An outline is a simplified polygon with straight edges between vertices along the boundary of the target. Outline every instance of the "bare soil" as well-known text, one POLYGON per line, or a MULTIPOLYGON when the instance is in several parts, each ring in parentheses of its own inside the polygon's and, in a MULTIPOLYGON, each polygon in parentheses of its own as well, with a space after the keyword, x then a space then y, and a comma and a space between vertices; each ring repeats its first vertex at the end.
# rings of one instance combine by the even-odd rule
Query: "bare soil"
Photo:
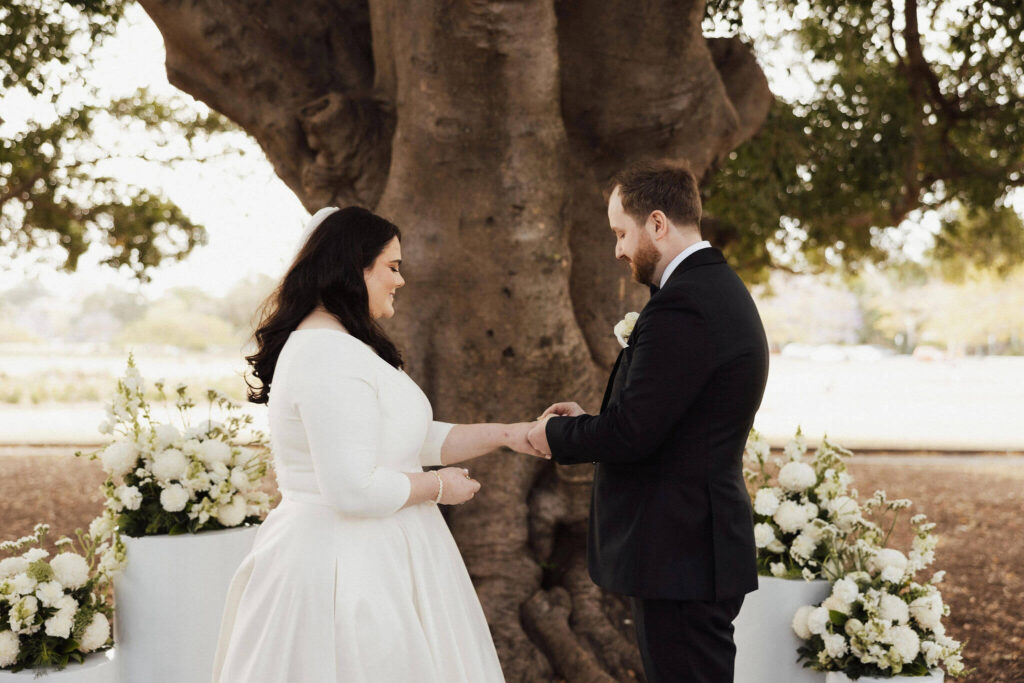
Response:
MULTIPOLYGON (((938 525, 936 531, 941 537, 935 568, 948 571, 942 591, 952 610, 946 621, 951 636, 966 641, 965 662, 974 672, 964 680, 973 683, 1024 683, 1024 519, 1024 463, 1020 458, 903 456, 859 456, 850 465, 856 486, 864 496, 882 488, 892 497, 904 497, 915 501, 911 513, 922 512, 938 525)), ((37 521, 51 524, 51 541, 85 526, 101 509, 99 486, 104 477, 98 463, 71 456, 74 448, 8 448, 0 448, 0 539, 11 539, 30 533, 37 521)), ((906 532, 896 537, 896 547, 910 549, 906 532)))

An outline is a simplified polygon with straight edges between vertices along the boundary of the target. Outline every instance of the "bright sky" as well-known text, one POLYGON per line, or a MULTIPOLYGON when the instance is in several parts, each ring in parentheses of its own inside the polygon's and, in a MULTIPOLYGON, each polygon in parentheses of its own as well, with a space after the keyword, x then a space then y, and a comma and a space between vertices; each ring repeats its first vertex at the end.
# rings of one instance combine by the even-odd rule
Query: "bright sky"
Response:
MULTIPOLYGON (((110 163, 105 170, 140 187, 160 188, 196 221, 208 227, 209 244, 198 248, 183 262, 152 270, 152 282, 141 287, 141 292, 153 298, 176 286, 199 286, 211 294, 220 295, 251 273, 265 273, 277 278, 287 265, 308 213, 275 174, 256 143, 240 134, 239 141, 249 152, 245 157, 182 165, 174 170, 129 159, 110 163)), ((156 28, 138 5, 131 5, 121 30, 98 51, 94 71, 86 76, 87 82, 109 97, 126 96, 146 86, 156 95, 182 95, 166 79, 162 38, 156 28)), ((28 279, 38 280, 57 296, 68 301, 112 285, 124 288, 140 287, 131 276, 100 265, 106 247, 96 246, 82 257, 77 273, 58 273, 38 252, 21 257, 0 267, 0 292, 28 279)), ((791 41, 782 41, 761 59, 775 93, 789 100, 807 92, 811 82, 791 41)), ((24 94, 12 93, 0 99, 5 124, 0 125, 0 136, 31 118, 45 118, 45 111, 24 94)), ((752 0, 747 0, 744 10, 744 31, 755 38, 791 27, 794 17, 767 14, 752 0)), ((920 217, 921 228, 911 231, 904 250, 912 254, 927 248, 929 233, 937 228, 937 216, 920 217)), ((1016 208, 1024 213, 1024 193, 1017 193, 1016 208)), ((101 134, 125 136, 124 131, 107 131, 101 134)), ((145 133, 137 134, 145 145, 145 133)))

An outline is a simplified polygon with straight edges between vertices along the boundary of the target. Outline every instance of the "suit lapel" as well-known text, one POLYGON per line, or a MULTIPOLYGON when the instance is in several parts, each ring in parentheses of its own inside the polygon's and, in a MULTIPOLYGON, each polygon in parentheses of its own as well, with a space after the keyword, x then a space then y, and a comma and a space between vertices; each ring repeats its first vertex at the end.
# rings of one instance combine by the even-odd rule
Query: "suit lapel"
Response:
POLYGON ((618 355, 607 383, 600 410, 603 412, 609 403, 616 377, 619 371, 625 352, 625 348, 623 348, 618 355))

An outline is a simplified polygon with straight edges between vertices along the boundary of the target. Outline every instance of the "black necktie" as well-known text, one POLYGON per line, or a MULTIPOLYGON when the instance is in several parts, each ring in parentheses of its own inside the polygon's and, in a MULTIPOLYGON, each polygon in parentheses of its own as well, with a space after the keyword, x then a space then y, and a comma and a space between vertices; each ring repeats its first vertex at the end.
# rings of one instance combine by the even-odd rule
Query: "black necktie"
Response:
POLYGON ((656 286, 652 284, 648 286, 650 290, 650 295, 652 296, 659 291, 659 287, 656 286))

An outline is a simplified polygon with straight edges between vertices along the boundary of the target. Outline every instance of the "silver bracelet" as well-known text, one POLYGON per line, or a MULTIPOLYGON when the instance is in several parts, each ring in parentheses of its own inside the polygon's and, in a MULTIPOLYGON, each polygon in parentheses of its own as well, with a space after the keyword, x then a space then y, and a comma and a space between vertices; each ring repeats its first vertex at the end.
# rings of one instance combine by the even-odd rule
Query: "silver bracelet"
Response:
POLYGON ((443 480, 440 475, 435 469, 432 472, 438 480, 439 486, 439 490, 434 502, 439 505, 441 501, 443 493, 443 480))

